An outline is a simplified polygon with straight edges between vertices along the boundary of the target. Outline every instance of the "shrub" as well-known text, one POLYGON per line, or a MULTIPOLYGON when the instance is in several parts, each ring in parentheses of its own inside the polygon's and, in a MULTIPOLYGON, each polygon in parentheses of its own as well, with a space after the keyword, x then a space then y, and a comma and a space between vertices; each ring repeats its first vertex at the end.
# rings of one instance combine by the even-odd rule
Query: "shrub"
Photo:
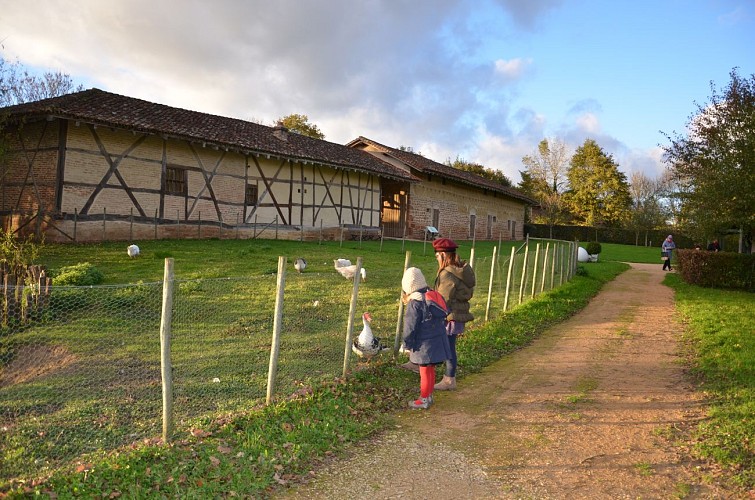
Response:
POLYGON ((703 287, 734 289, 740 289, 752 292, 755 291, 755 254, 739 254, 731 252, 711 252, 696 250, 687 250, 683 249, 677 251, 677 263, 681 278, 687 283, 703 287))
POLYGON ((27 273, 27 269, 31 266, 38 257, 40 252, 43 248, 43 244, 35 242, 31 235, 25 239, 21 239, 13 232, 0 229, 0 269, 5 269, 8 273, 22 278, 27 273))
POLYGON ((72 266, 67 266, 62 268, 53 279, 53 285, 58 286, 87 286, 96 285, 102 282, 104 278, 103 274, 93 265, 87 262, 83 262, 72 266))
POLYGON ((602 250, 602 247, 600 243, 596 241, 592 241, 587 243, 586 248, 586 252, 587 250, 588 254, 593 255, 600 254, 602 250))

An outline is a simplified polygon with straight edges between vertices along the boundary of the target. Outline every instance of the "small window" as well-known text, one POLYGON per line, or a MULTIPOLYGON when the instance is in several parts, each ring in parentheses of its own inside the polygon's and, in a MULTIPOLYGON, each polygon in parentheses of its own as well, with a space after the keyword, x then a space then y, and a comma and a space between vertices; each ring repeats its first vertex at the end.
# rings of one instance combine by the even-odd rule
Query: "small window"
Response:
POLYGON ((166 167, 165 190, 166 194, 184 195, 187 193, 186 170, 184 169, 172 167, 166 167))
POLYGON ((469 238, 471 239, 475 237, 476 227, 476 215, 474 214, 470 214, 469 225, 469 238))
POLYGON ((258 202, 258 187, 255 183, 254 185, 247 185, 246 188, 245 201, 247 205, 252 206, 256 206, 258 202))
POLYGON ((441 227, 439 225, 440 211, 437 207, 433 209, 432 218, 432 226, 436 228, 437 228, 441 227))

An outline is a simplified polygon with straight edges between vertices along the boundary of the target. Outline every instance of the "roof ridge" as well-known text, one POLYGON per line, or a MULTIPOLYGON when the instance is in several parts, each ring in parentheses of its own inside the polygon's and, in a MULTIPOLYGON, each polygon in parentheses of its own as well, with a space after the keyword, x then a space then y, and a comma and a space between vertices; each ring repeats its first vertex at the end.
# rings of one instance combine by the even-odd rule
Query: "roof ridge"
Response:
POLYGON ((19 119, 23 117, 42 118, 54 117, 175 138, 181 140, 213 144, 224 148, 257 155, 270 155, 289 160, 318 163, 336 168, 358 170, 410 182, 420 181, 416 177, 387 162, 362 151, 333 142, 314 138, 296 133, 290 133, 285 141, 275 136, 273 127, 238 118, 218 115, 151 102, 144 99, 121 95, 95 88, 85 90, 52 98, 16 105, 2 109, 10 118, 19 119))

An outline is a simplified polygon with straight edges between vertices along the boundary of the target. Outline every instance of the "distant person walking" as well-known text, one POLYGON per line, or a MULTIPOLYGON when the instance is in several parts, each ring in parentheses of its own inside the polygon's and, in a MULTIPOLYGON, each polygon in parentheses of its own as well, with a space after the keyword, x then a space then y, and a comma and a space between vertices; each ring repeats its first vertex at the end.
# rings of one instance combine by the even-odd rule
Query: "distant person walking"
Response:
POLYGON ((718 252, 720 251, 720 247, 719 243, 717 239, 714 239, 707 247, 708 252, 709 251, 718 252))
POLYGON ((676 248, 673 239, 672 235, 668 235, 662 244, 662 258, 664 259, 663 264, 663 270, 671 271, 672 269, 671 265, 673 250, 676 248))

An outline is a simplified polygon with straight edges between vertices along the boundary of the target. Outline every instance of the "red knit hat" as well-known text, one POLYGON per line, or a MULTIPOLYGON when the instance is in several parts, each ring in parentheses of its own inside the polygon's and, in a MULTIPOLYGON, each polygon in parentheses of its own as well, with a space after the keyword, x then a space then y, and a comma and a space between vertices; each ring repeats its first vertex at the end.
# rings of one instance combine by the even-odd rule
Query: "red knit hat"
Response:
POLYGON ((432 242, 434 248, 436 252, 452 252, 456 250, 458 246, 454 241, 448 238, 439 238, 432 242))

